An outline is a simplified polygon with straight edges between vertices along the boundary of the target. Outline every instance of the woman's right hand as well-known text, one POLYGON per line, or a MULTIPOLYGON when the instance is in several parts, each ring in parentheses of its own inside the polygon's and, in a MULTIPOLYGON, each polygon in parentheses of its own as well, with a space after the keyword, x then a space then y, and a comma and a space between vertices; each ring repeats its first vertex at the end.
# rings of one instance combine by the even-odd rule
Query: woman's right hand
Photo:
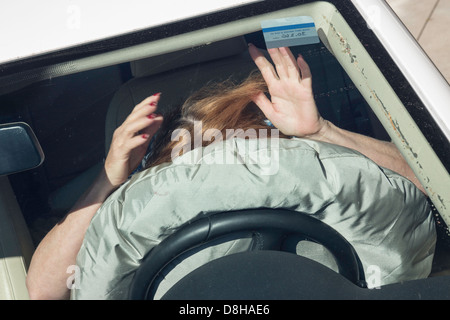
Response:
POLYGON ((120 127, 115 130, 109 151, 104 166, 106 176, 113 190, 118 187, 127 180, 129 176, 138 166, 145 155, 151 139, 160 127, 163 120, 162 116, 155 114, 160 96, 159 92, 156 94, 147 98, 137 105, 120 127))
POLYGON ((328 123, 320 116, 314 98, 312 88, 312 76, 308 65, 304 59, 300 55, 296 61, 290 49, 285 47, 279 48, 267 49, 275 65, 275 68, 254 45, 249 45, 249 52, 267 84, 271 100, 268 99, 262 91, 253 98, 254 103, 260 108, 265 115, 283 134, 292 136, 312 138, 323 135, 328 123))

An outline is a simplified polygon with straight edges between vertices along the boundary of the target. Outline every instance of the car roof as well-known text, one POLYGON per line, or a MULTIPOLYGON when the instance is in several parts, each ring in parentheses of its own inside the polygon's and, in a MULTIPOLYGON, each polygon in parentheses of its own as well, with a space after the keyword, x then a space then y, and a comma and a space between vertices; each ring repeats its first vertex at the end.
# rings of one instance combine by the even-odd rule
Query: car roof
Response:
POLYGON ((159 1, 137 0, 128 1, 114 0, 79 0, 75 2, 71 0, 47 0, 43 1, 26 1, 26 5, 21 1, 14 1, 0 2, 0 30, 7 30, 11 32, 0 32, 0 64, 30 57, 83 44, 154 27, 244 5, 262 0, 217 0, 213 1, 199 0, 179 0, 159 1))

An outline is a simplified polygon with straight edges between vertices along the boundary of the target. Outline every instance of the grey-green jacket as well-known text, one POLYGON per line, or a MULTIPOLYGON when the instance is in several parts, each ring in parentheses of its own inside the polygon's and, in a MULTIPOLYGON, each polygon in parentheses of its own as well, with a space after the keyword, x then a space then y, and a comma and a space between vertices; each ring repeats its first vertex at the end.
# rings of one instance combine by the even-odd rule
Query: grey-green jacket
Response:
MULTIPOLYGON (((368 280, 374 280, 373 286, 426 277, 430 274, 436 238, 434 222, 425 196, 407 179, 379 166, 356 151, 334 145, 301 139, 246 139, 235 138, 187 153, 174 162, 161 165, 138 173, 107 199, 92 220, 77 259, 78 272, 72 291, 72 299, 126 299, 131 280, 143 257, 154 247, 188 221, 200 216, 215 212, 264 207, 289 209, 312 215, 335 228, 353 245, 363 264, 368 280)), ((199 265, 218 257, 249 249, 252 239, 246 238, 240 240, 231 240, 195 254, 176 266, 161 282, 156 297, 160 297, 172 284, 199 265)), ((298 252, 316 258, 333 267, 322 248, 309 247, 298 252)))

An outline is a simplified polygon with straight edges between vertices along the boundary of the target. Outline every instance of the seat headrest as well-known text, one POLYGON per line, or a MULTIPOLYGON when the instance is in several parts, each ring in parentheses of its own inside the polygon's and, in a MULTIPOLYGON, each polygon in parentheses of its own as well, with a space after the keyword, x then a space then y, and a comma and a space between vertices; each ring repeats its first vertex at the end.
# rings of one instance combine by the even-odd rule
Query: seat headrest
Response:
POLYGON ((244 37, 237 37, 216 42, 171 53, 156 56, 131 62, 131 70, 134 77, 143 77, 152 75, 182 67, 235 55, 244 52, 248 47, 244 37))

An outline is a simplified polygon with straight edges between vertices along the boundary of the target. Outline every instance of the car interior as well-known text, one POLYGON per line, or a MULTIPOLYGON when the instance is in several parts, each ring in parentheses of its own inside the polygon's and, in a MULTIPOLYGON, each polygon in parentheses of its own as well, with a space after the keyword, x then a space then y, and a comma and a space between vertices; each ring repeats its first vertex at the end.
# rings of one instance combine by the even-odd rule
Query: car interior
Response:
MULTIPOLYGON (((0 176, 0 281, 9 285, 0 287, 0 299, 19 299, 28 297, 23 280, 34 249, 45 235, 68 211, 96 176, 103 164, 115 129, 123 122, 134 106, 147 97, 157 92, 162 92, 158 112, 165 115, 181 105, 191 94, 209 83, 227 80, 242 81, 256 68, 248 53, 248 44, 252 43, 263 50, 267 47, 261 31, 260 21, 287 16, 309 16, 314 19, 321 43, 292 47, 293 54, 301 53, 309 64, 313 75, 313 89, 318 107, 323 117, 340 127, 379 139, 396 143, 411 166, 430 192, 430 199, 443 226, 450 222, 450 208, 444 207, 445 190, 450 184, 446 164, 436 153, 379 67, 382 61, 371 56, 338 10, 329 2, 312 2, 292 8, 272 12, 139 45, 130 49, 119 50, 73 61, 75 72, 55 67, 46 73, 39 69, 40 75, 7 84, 1 79, 0 92, 0 124, 13 123, 26 123, 32 128, 45 158, 42 164, 31 170, 0 176)), ((450 270, 449 243, 439 239, 432 276, 438 276, 450 270)))

